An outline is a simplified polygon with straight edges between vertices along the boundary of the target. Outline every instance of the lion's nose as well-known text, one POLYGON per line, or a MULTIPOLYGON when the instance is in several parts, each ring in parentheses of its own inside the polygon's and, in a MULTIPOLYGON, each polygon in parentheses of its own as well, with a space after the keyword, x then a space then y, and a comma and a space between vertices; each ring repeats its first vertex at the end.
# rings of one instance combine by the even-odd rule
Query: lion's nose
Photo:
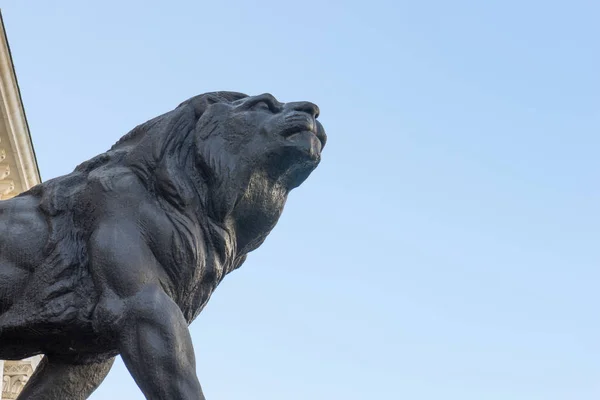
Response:
POLYGON ((309 114, 314 118, 317 119, 320 113, 319 107, 315 104, 310 102, 291 102, 293 103, 288 103, 286 104, 286 108, 287 108, 297 111, 305 112, 309 114))

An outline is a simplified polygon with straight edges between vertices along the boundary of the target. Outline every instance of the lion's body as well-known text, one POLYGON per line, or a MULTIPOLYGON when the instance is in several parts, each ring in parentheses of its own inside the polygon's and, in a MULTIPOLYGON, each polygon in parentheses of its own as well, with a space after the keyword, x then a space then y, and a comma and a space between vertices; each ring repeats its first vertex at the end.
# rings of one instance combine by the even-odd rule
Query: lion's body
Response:
POLYGON ((252 105, 275 100, 270 97, 249 98, 237 93, 218 92, 190 99, 175 110, 142 124, 126 135, 108 151, 80 165, 72 173, 41 184, 0 205, 0 359, 20 359, 43 352, 48 360, 26 387, 23 397, 33 399, 86 398, 106 375, 115 355, 120 354, 148 398, 197 398, 202 395, 195 373, 195 363, 187 326, 199 314, 222 279, 244 262, 247 254, 261 244, 279 219, 289 191, 302 182, 318 163, 325 135, 315 120, 319 110, 311 103, 292 103, 273 114, 252 105))
MULTIPOLYGON (((94 233, 118 224, 119 230, 130 225, 136 236, 130 246, 150 248, 156 263, 143 267, 154 270, 163 288, 180 307, 189 323, 200 312, 218 283, 232 268, 236 260, 224 229, 221 235, 216 235, 214 226, 211 232, 204 232, 199 221, 186 221, 186 216, 166 212, 133 172, 121 165, 114 167, 108 163, 90 171, 78 171, 42 184, 16 198, 0 203, 2 230, 13 234, 0 236, 0 248, 12 251, 0 253, 0 270, 7 269, 9 265, 20 270, 17 281, 5 282, 1 285, 18 285, 17 296, 5 301, 0 297, 0 304, 12 303, 9 310, 0 314, 0 344, 4 335, 17 336, 30 335, 46 340, 42 348, 12 350, 0 347, 0 359, 21 358, 42 352, 75 362, 83 362, 115 356, 117 345, 102 337, 106 334, 94 326, 94 312, 104 289, 97 266, 91 263, 87 252, 94 251, 94 233), (88 337, 97 336, 99 346, 90 346, 88 337), (26 265, 16 262, 17 258, 29 260, 26 265), (82 337, 81 347, 73 338, 82 337), (114 347, 99 354, 98 350, 114 347), (113 210, 120 210, 115 216, 113 210)), ((127 271, 119 271, 119 275, 125 275, 127 271)))

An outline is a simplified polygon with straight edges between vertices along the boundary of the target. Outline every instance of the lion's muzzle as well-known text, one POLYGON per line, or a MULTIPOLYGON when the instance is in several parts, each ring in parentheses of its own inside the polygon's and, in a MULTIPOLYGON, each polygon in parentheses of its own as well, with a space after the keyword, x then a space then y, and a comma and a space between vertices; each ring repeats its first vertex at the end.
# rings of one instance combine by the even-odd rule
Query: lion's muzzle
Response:
POLYGON ((317 121, 320 111, 316 104, 309 102, 293 102, 291 103, 286 103, 284 107, 284 112, 288 111, 285 116, 285 126, 281 133, 282 137, 289 138, 307 132, 316 136, 320 143, 321 150, 325 145, 327 138, 323 126, 317 121))

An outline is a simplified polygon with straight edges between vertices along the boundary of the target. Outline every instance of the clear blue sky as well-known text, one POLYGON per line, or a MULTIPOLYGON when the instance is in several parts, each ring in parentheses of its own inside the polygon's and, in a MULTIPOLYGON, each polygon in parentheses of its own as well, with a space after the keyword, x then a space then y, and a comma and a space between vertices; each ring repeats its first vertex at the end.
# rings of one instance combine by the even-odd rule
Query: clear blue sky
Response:
MULTIPOLYGON (((250 256, 245 266, 228 277, 191 328, 196 349, 199 375, 208 399, 306 400, 357 399, 462 400, 583 400, 600 398, 600 40, 600 4, 596 1, 311 1, 107 1, 101 2, 3 1, 3 12, 43 179, 69 173, 78 163, 105 150, 135 125, 170 109, 192 95, 215 90, 233 90, 256 94, 269 91, 283 101, 310 100, 319 104, 329 140, 321 166, 302 187, 293 192, 280 222, 264 245, 250 256)), ((132 379, 119 361, 92 400, 143 399, 132 379)))

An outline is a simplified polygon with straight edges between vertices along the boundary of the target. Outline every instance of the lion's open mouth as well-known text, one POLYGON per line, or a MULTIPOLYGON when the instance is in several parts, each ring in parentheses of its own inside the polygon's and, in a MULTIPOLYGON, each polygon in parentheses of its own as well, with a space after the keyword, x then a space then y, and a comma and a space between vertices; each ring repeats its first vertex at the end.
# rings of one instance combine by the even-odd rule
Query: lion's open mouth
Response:
MULTIPOLYGON (((322 149, 325 145, 326 141, 326 137, 323 130, 320 126, 314 126, 318 129, 314 129, 313 126, 304 126, 300 127, 297 127, 285 129, 280 135, 290 141, 300 140, 304 137, 305 138, 309 138, 312 136, 316 137, 319 141, 322 149)), ((319 125, 318 123, 315 125, 319 125)))
POLYGON ((287 140, 294 141, 310 140, 311 137, 318 139, 320 146, 319 152, 325 146, 325 141, 323 137, 311 130, 302 130, 300 131, 286 132, 284 136, 287 140))
POLYGON ((299 130, 289 131, 291 132, 284 131, 284 133, 282 133, 282 136, 287 139, 291 139, 298 136, 307 134, 314 135, 316 136, 314 132, 308 129, 301 129, 303 130, 299 130))

